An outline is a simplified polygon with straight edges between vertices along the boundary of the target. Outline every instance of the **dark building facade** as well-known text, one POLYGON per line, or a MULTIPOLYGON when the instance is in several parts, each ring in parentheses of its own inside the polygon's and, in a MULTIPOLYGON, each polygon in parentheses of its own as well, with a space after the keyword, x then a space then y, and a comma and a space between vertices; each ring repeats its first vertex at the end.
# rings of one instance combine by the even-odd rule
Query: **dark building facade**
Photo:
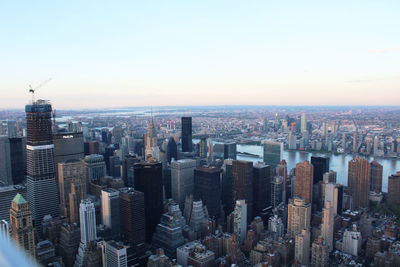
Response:
POLYGON ((233 207, 234 203, 232 192, 233 194, 233 181, 232 164, 232 160, 225 160, 224 163, 222 177, 222 204, 224 209, 225 215, 229 214, 233 211, 233 207))
POLYGON ((220 214, 221 208, 221 169, 214 167, 207 167, 203 166, 195 169, 194 172, 194 199, 201 199, 204 205, 206 205, 208 210, 209 216, 212 218, 218 218, 220 214))
POLYGON ((370 163, 370 173, 371 171, 370 180, 370 191, 373 191, 378 193, 382 191, 382 184, 383 170, 383 166, 376 161, 375 160, 370 163))
POLYGON ((270 166, 260 163, 254 164, 253 173, 253 193, 254 211, 253 216, 260 216, 263 209, 271 205, 271 201, 270 203, 271 197, 271 178, 270 174, 271 174, 270 166))
POLYGON ((13 184, 18 184, 22 183, 25 178, 26 166, 26 138, 22 137, 12 137, 14 138, 9 138, 10 146, 11 173, 13 184))
POLYGON ((245 200, 247 205, 247 220, 249 224, 253 218, 253 211, 254 207, 253 206, 254 202, 253 201, 253 164, 252 162, 237 160, 232 160, 233 194, 233 201, 240 200, 245 200))
POLYGON ((329 172, 329 158, 325 157, 317 157, 311 156, 311 163, 314 167, 313 178, 313 184, 316 184, 323 180, 323 177, 324 173, 329 172))
POLYGON ((134 164, 139 162, 140 161, 139 158, 136 157, 136 155, 129 154, 127 155, 126 155, 122 165, 123 165, 123 170, 122 177, 124 181, 125 186, 129 187, 133 187, 134 186, 133 181, 133 172, 134 164))
POLYGON ((42 100, 38 100, 25 107, 27 126, 27 199, 31 208, 34 221, 35 228, 40 231, 40 227, 43 217, 49 214, 53 217, 59 216, 59 203, 56 179, 56 168, 54 158, 54 149, 51 118, 52 106, 48 101, 42 100))
POLYGON ((192 152, 192 117, 182 117, 182 121, 181 119, 182 125, 182 152, 192 152))
POLYGON ((54 148, 55 154, 55 163, 57 164, 61 162, 64 162, 68 160, 75 160, 73 159, 79 160, 84 158, 84 149, 83 132, 66 132, 68 133, 62 132, 64 133, 57 133, 53 135, 54 148))
POLYGON ((135 189, 144 193, 145 208, 146 230, 146 241, 151 244, 151 239, 157 225, 160 221, 161 216, 163 212, 163 193, 162 168, 162 164, 158 162, 143 162, 135 164, 134 169, 134 185, 135 189))
POLYGON ((167 153, 167 160, 170 164, 172 158, 174 158, 176 161, 178 158, 177 145, 173 137, 170 137, 168 141, 166 155, 167 153))

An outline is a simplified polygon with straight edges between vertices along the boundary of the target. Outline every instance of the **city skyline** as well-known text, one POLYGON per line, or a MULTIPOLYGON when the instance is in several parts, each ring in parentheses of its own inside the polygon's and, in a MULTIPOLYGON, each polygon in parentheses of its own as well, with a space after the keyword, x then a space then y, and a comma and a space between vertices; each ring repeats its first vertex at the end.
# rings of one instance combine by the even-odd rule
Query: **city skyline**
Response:
POLYGON ((51 77, 51 81, 36 91, 36 98, 51 99, 54 106, 61 109, 129 107, 134 106, 175 106, 206 105, 396 105, 400 77, 397 71, 400 67, 400 38, 396 31, 400 23, 397 17, 400 6, 394 1, 377 2, 373 1, 357 1, 341 4, 325 4, 314 1, 306 3, 268 3, 261 1, 246 3, 231 1, 192 3, 180 3, 176 1, 161 2, 157 4, 133 2, 118 5, 112 4, 71 3, 65 4, 48 2, 26 3, 8 3, 3 6, 4 13, 1 20, 6 27, 0 29, 5 41, 0 44, 3 62, 0 68, 4 77, 0 85, 5 96, 0 100, 1 108, 21 108, 30 100, 29 85, 36 86, 51 77))

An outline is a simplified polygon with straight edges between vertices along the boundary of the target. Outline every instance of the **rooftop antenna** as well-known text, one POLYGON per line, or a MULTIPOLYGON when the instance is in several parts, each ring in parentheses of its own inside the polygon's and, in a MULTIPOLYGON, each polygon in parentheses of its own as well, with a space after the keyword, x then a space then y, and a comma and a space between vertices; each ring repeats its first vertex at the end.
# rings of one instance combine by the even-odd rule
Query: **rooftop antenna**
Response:
POLYGON ((29 85, 29 93, 32 93, 32 104, 35 100, 35 91, 44 85, 52 79, 53 78, 50 78, 44 81, 34 88, 33 89, 31 85, 29 85))

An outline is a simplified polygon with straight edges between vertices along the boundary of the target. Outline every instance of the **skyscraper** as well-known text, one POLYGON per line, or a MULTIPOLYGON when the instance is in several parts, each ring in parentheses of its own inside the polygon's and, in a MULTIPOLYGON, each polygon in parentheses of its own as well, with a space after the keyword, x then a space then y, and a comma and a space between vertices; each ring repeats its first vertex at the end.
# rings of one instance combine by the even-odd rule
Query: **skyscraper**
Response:
POLYGON ((353 151, 354 153, 358 152, 358 148, 357 137, 357 132, 354 132, 353 135, 353 151))
POLYGON ((311 204, 306 202, 300 198, 296 197, 292 199, 289 199, 288 210, 288 219, 287 232, 290 237, 293 238, 304 229, 310 229, 311 219, 311 204))
POLYGON ((271 188, 271 175, 270 166, 266 165, 261 162, 257 162, 259 163, 254 164, 253 171, 253 193, 254 211, 253 216, 260 216, 263 210, 271 204, 270 198, 271 188))
POLYGON ((307 266, 309 265, 310 257, 310 233, 308 229, 303 229, 296 235, 295 240, 295 260, 302 265, 307 266))
POLYGON ((222 178, 222 183, 221 187, 222 193, 222 203, 224 208, 225 214, 230 214, 233 210, 234 201, 233 198, 233 181, 232 164, 232 160, 224 160, 224 164, 222 168, 223 169, 222 178))
POLYGON ((10 216, 11 232, 11 236, 15 243, 21 248, 25 249, 31 256, 35 256, 35 241, 34 234, 32 217, 32 213, 30 209, 27 201, 18 193, 14 198, 11 203, 10 216))
POLYGON ((103 266, 106 267, 126 267, 128 266, 127 259, 128 258, 127 251, 127 247, 120 243, 119 243, 112 240, 110 241, 103 241, 103 260, 104 258, 103 266))
POLYGON ((146 135, 145 150, 145 159, 148 160, 149 158, 153 158, 159 160, 160 160, 160 151, 158 145, 157 131, 154 124, 153 116, 151 116, 151 120, 148 126, 148 131, 146 135))
POLYGON ((280 162, 283 156, 283 143, 272 141, 264 141, 263 144, 263 158, 265 163, 270 166, 272 172, 275 168, 280 162))
POLYGON ((54 147, 55 159, 55 163, 58 164, 58 163, 73 159, 80 160, 84 158, 84 149, 83 132, 61 132, 53 135, 54 147))
POLYGON ((49 214, 53 217, 59 216, 59 211, 57 183, 55 178, 56 168, 54 158, 54 146, 52 136, 52 129, 51 116, 52 108, 50 102, 43 100, 38 100, 30 104, 26 105, 25 110, 26 114, 27 128, 27 198, 32 212, 34 223, 34 227, 39 230, 43 217, 49 214))
POLYGON ((135 189, 144 193, 145 208, 146 230, 146 239, 148 243, 151 243, 151 238, 153 234, 163 212, 162 173, 162 164, 158 162, 154 161, 155 162, 143 162, 135 164, 134 171, 134 185, 135 189))
POLYGON ((184 159, 180 160, 171 162, 171 189, 172 197, 179 205, 183 209, 186 196, 194 193, 194 170, 196 167, 196 161, 191 159, 184 159))
POLYGON ((22 183, 25 178, 26 166, 26 137, 15 137, 13 138, 9 138, 10 144, 10 148, 11 170, 11 174, 13 182, 13 184, 18 184, 22 183))
POLYGON ((170 163, 172 159, 176 159, 175 160, 178 158, 177 145, 174 138, 172 137, 171 136, 168 140, 166 155, 167 153, 167 161, 170 163))
POLYGON ((111 188, 108 188, 101 190, 101 206, 102 224, 111 229, 112 236, 118 236, 120 233, 120 210, 119 191, 115 189, 111 188))
POLYGON ((233 185, 233 201, 240 200, 245 200, 247 207, 247 219, 249 224, 253 218, 253 163, 248 161, 233 160, 232 163, 233 185))
POLYGON ((194 169, 194 199, 201 199, 204 205, 206 205, 208 210, 209 216, 212 218, 219 218, 220 213, 221 209, 221 169, 214 167, 209 167, 204 166, 194 169))
POLYGON ((233 213, 234 215, 233 230, 236 235, 241 245, 242 244, 246 238, 247 230, 247 208, 246 201, 244 200, 236 200, 236 203, 235 208, 233 213))
POLYGON ((75 159, 76 160, 69 160, 68 162, 58 163, 58 180, 60 199, 60 214, 66 217, 72 222, 79 222, 75 220, 79 212, 77 208, 82 200, 86 198, 86 176, 83 162, 75 159), (72 192, 71 190, 76 185, 78 192, 72 192), (73 212, 71 217, 71 207, 73 212), (75 193, 76 194, 71 196, 71 193, 75 193), (70 220, 73 216, 74 220, 70 220))
POLYGON ((307 125, 306 114, 304 113, 302 113, 301 118, 301 133, 305 133, 303 132, 307 131, 307 125))
POLYGON ((298 163, 296 166, 296 173, 295 192, 295 196, 302 198, 306 203, 312 203, 313 180, 313 173, 314 169, 312 164, 311 164, 307 161, 302 162, 304 163, 298 163))
POLYGON ((0 186, 6 186, 11 185, 13 184, 12 173, 11 165, 10 150, 10 142, 8 137, 4 135, 5 136, 0 136, 0 186))
POLYGON ((133 247, 136 252, 142 249, 144 250, 145 236, 146 229, 145 228, 146 223, 145 218, 145 205, 144 194, 131 188, 126 187, 119 189, 120 193, 120 212, 121 234, 124 240, 128 241, 133 247))
POLYGON ((276 176, 272 178, 270 187, 271 189, 270 193, 271 195, 271 204, 274 208, 278 206, 283 201, 282 197, 283 179, 281 176, 276 176))
POLYGON ((367 159, 363 159, 357 156, 355 159, 349 161, 348 174, 348 187, 350 196, 352 196, 354 209, 370 207, 369 206, 370 173, 370 165, 367 159))
POLYGON ((400 172, 396 172, 398 173, 392 175, 388 177, 388 203, 392 205, 400 205, 400 193, 399 195, 400 189, 400 172))
POLYGON ((330 252, 333 250, 333 244, 334 224, 334 216, 333 207, 330 201, 326 201, 325 204, 325 208, 323 208, 323 222, 321 226, 321 234, 328 246, 330 252))
POLYGON ((312 243, 311 262, 311 266, 320 267, 328 267, 329 265, 329 250, 328 246, 321 235, 312 243))
POLYGON ((376 161, 375 160, 370 163, 371 176, 370 174, 370 191, 373 191, 378 193, 382 192, 382 182, 383 166, 376 161))
POLYGON ((319 181, 323 181, 323 175, 327 172, 329 172, 329 158, 327 157, 319 157, 311 156, 311 164, 312 164, 314 168, 313 177, 313 184, 317 184, 319 181))
POLYGON ((182 117, 181 121, 182 125, 182 132, 181 134, 182 138, 182 152, 192 152, 192 117, 182 117))
POLYGON ((90 155, 89 155, 84 158, 84 163, 86 171, 87 181, 89 182, 94 181, 98 181, 103 177, 106 175, 106 167, 104 159, 102 155, 94 154, 90 155))

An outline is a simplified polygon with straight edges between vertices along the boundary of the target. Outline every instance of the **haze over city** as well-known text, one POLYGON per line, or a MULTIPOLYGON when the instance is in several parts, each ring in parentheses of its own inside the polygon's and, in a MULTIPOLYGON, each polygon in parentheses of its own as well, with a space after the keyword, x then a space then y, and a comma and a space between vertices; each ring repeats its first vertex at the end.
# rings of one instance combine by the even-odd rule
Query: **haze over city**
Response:
POLYGON ((193 2, 171 1, 124 1, 116 2, 70 1, 66 2, 42 1, 10 1, 2 4, 0 33, 3 39, 0 45, 2 78, 0 84, 2 94, 0 108, 22 108, 30 98, 28 91, 29 85, 36 86, 51 76, 51 81, 36 91, 38 98, 50 99, 59 108, 91 108, 143 106, 194 105, 397 105, 400 80, 400 37, 398 33, 400 6, 397 1, 342 1, 331 3, 316 1, 209 1, 193 2))

